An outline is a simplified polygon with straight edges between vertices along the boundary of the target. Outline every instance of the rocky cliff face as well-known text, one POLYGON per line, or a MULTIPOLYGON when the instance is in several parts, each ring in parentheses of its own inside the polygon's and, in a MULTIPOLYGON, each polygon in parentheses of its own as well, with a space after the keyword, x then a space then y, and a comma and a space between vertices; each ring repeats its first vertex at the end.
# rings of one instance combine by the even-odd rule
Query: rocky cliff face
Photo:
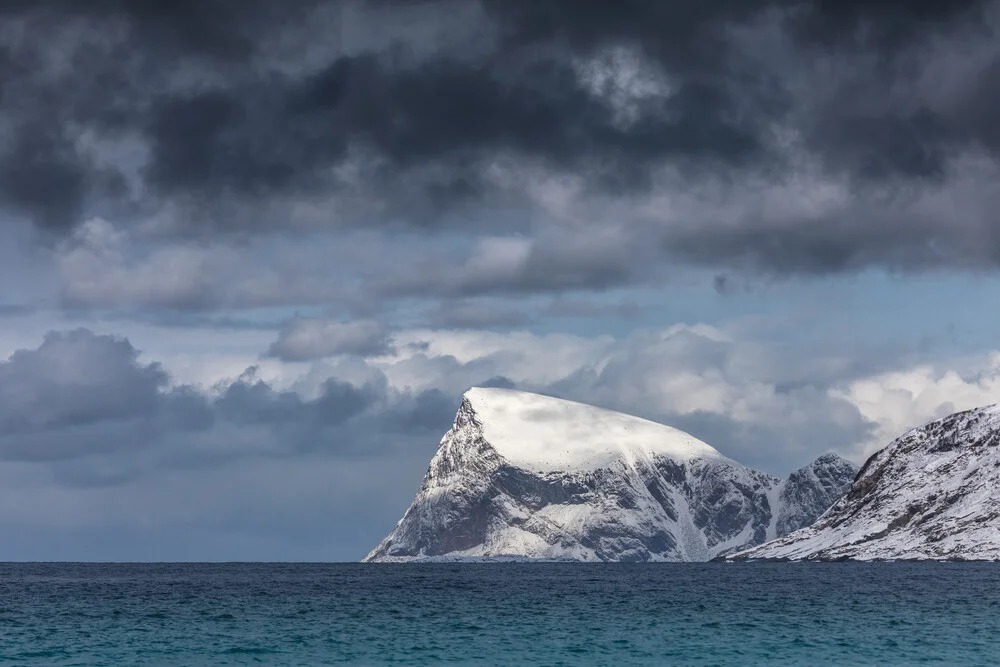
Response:
POLYGON ((838 560, 890 560, 909 559, 1000 560, 1000 405, 958 413, 909 431, 867 461, 847 494, 811 526, 737 556, 741 559, 838 560))
POLYGON ((844 495, 858 471, 858 466, 834 454, 827 454, 820 457, 808 466, 794 472, 783 482, 779 498, 779 514, 776 526, 776 536, 782 536, 811 524, 844 495))
POLYGON ((366 561, 508 557, 597 561, 700 561, 760 543, 810 522, 851 483, 856 468, 836 456, 823 457, 784 481, 737 464, 704 443, 674 429, 623 414, 558 399, 501 389, 474 389, 466 394, 451 430, 445 435, 413 502, 393 531, 367 556, 366 561))

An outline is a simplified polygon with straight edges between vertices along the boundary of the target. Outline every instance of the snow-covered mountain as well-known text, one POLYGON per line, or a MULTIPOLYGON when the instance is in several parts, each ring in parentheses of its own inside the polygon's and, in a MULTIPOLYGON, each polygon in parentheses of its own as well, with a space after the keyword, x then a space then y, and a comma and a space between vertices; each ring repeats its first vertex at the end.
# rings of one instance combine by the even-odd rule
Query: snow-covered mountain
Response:
POLYGON ((828 454, 784 480, 744 467, 686 433, 647 420, 575 402, 513 390, 473 388, 465 394, 452 428, 443 438, 414 501, 394 529, 367 557, 365 561, 401 561, 427 559, 468 559, 505 557, 597 561, 702 561, 774 538, 813 522, 851 483, 857 466, 828 454))
POLYGON ((812 525, 785 537, 733 556, 740 559, 843 560, 953 559, 958 560, 1000 560, 1000 404, 958 413, 909 431, 867 460, 849 492, 812 525))

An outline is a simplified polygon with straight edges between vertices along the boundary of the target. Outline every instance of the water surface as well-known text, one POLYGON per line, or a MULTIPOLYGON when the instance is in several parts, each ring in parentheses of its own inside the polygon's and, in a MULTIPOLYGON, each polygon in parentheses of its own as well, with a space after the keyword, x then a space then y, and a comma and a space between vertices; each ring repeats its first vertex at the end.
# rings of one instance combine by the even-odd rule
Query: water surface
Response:
POLYGON ((545 665, 922 664, 990 664, 1000 660, 1000 566, 985 564, 528 564, 509 563, 398 565, 324 564, 0 564, 0 663, 76 665, 171 664, 464 664, 545 665))

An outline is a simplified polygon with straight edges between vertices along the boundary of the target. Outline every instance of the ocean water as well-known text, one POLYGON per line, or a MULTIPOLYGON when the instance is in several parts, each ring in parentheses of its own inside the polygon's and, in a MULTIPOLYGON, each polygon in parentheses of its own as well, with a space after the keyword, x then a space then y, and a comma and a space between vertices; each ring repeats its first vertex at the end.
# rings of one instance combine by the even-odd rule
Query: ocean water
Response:
POLYGON ((60 665, 206 664, 519 665, 710 665, 995 664, 1000 662, 1000 566, 988 564, 517 564, 333 565, 329 564, 0 564, 0 663, 60 665))

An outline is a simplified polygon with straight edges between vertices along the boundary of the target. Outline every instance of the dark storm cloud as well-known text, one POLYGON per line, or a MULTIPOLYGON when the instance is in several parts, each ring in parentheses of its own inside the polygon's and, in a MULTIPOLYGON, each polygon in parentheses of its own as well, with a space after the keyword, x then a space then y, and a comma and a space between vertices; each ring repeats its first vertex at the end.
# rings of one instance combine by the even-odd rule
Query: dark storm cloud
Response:
POLYGON ((863 46, 874 46, 890 50, 922 37, 959 16, 975 20, 981 18, 983 8, 991 4, 983 0, 957 0, 953 2, 937 2, 933 0, 816 0, 810 3, 800 3, 790 22, 797 37, 821 46, 832 46, 847 42, 863 46))
POLYGON ((906 116, 887 115, 878 117, 854 115, 822 119, 827 125, 815 128, 814 141, 821 142, 827 162, 834 168, 843 169, 861 179, 882 179, 896 175, 919 178, 943 177, 949 149, 957 139, 945 120, 924 108, 906 116))
MULTIPOLYGON (((1000 258, 1000 225, 993 221, 999 193, 988 179, 970 184, 982 194, 981 202, 962 201, 954 208, 955 197, 948 194, 930 195, 934 208, 952 207, 946 224, 913 205, 901 205, 893 200, 906 195, 898 191, 883 192, 874 196, 883 200, 883 210, 868 212, 864 206, 853 203, 816 217, 803 217, 791 223, 776 227, 760 220, 724 235, 716 235, 709 229, 685 230, 663 240, 665 251, 688 262, 783 277, 795 275, 826 275, 857 271, 876 265, 899 271, 916 271, 942 267, 982 270, 994 267, 1000 258)), ((717 291, 724 292, 734 283, 730 277, 713 283, 717 291)))
POLYGON ((868 30, 863 37, 870 43, 899 44, 918 37, 926 30, 987 5, 983 0, 962 0, 946 3, 929 0, 763 0, 718 0, 700 3, 656 2, 645 0, 626 0, 616 3, 613 11, 601 0, 556 0, 526 1, 487 0, 486 4, 494 15, 500 17, 509 39, 517 44, 527 41, 544 42, 561 36, 577 47, 589 48, 623 39, 635 39, 664 59, 700 53, 708 61, 718 57, 718 49, 727 47, 718 30, 728 23, 753 19, 759 12, 771 9, 790 10, 787 25, 799 40, 820 46, 832 46, 843 40, 854 42, 861 28, 868 30))
POLYGON ((337 188, 322 172, 349 160, 353 149, 373 154, 379 166, 368 176, 389 190, 396 180, 426 167, 443 167, 445 172, 423 184, 425 205, 437 210, 479 198, 485 189, 477 165, 505 152, 536 158, 553 167, 589 173, 610 186, 642 182, 653 161, 675 157, 734 161, 748 158, 760 150, 753 116, 742 118, 732 112, 735 102, 725 87, 707 82, 682 83, 671 97, 647 105, 641 117, 625 127, 615 119, 615 110, 587 89, 569 62, 554 60, 506 65, 495 62, 464 62, 441 56, 430 61, 399 66, 372 54, 341 57, 326 68, 299 81, 258 81, 244 89, 207 91, 164 100, 154 108, 145 132, 153 149, 146 182, 163 195, 184 194, 215 198, 231 192, 254 197, 337 188))
MULTIPOLYGON (((173 206, 181 232, 287 226, 288 199, 331 196, 328 218, 350 216, 349 197, 371 205, 356 223, 442 223, 453 210, 460 225, 504 232, 521 223, 487 215, 498 202, 518 202, 488 174, 498 159, 583 178, 588 196, 623 200, 656 187, 656 171, 668 165, 697 179, 706 174, 736 183, 752 175, 780 182, 799 168, 778 135, 798 136, 797 150, 823 167, 825 176, 844 179, 867 204, 823 221, 823 232, 805 223, 777 230, 768 216, 750 217, 733 226, 707 219, 696 234, 636 236, 639 246, 661 243, 672 258, 700 264, 737 264, 767 271, 816 273, 898 262, 901 245, 907 266, 962 265, 966 248, 977 248, 996 226, 993 212, 970 212, 976 221, 949 236, 951 222, 936 212, 912 234, 905 221, 914 214, 865 195, 880 187, 893 192, 952 182, 954 158, 975 153, 995 163, 1000 142, 995 119, 1000 91, 1000 55, 989 52, 988 21, 997 18, 996 3, 802 0, 714 0, 698 2, 552 0, 466 3, 440 1, 154 2, 7 2, 0 9, 3 147, 0 151, 0 191, 3 207, 48 229, 65 230, 89 216, 116 213, 124 220, 173 206), (947 94, 934 92, 935 64, 953 62, 947 94), (431 28, 453 18, 461 5, 465 23, 450 25, 447 45, 431 28), (639 92, 628 89, 633 66, 657 83, 639 92), (613 60, 614 48, 637 56, 632 66, 613 60), (983 63, 972 63, 961 49, 970 39, 983 63), (923 252, 943 238, 946 252, 923 252)), ((541 245, 519 276, 502 276, 497 285, 456 284, 439 289, 447 294, 601 289, 638 280, 663 254, 648 253, 635 268, 616 257, 590 271, 564 266, 541 245)))
MULTIPOLYGON (((416 63, 387 53, 366 52, 336 56, 314 71, 276 75, 257 60, 258 42, 303 18, 314 3, 298 3, 279 11, 274 3, 53 3, 15 3, 0 10, 14 39, 4 85, 23 100, 8 120, 21 137, 3 158, 8 204, 46 226, 63 228, 90 208, 88 196, 115 197, 105 175, 75 147, 72 134, 89 128, 108 133, 139 133, 152 149, 144 175, 152 193, 213 199, 229 194, 250 197, 334 187, 317 173, 342 163, 352 148, 374 152, 388 187, 400 172, 444 160, 455 171, 502 151, 514 151, 573 168, 598 170, 610 179, 625 169, 639 179, 648 160, 674 155, 740 159, 758 150, 753 116, 733 113, 735 101, 725 81, 682 81, 672 96, 653 101, 628 128, 616 123, 613 110, 584 85, 563 53, 538 58, 512 47, 469 61, 441 52, 416 63), (37 43, 57 25, 80 25, 85 36, 65 43, 73 58, 73 70, 44 77, 36 72, 44 56, 37 43), (195 70, 235 73, 223 83, 161 93, 179 59, 191 61, 195 70), (126 27, 124 43, 118 35, 119 23, 126 27)), ((431 204, 475 197, 481 187, 474 176, 453 173, 425 184, 431 204)), ((329 39, 337 40, 349 26, 330 25, 329 39)), ((440 3, 425 3, 426 20, 433 21, 440 3)))
POLYGON ((0 168, 0 189, 7 204, 17 211, 27 214, 44 226, 65 227, 74 223, 77 215, 83 204, 86 193, 89 167, 78 160, 67 143, 52 135, 53 129, 41 129, 29 126, 19 128, 19 136, 7 152, 0 168), (54 197, 50 197, 52 192, 60 193, 54 197))
POLYGON ((289 0, 279 3, 262 0, 151 0, 140 2, 129 0, 93 0, 83 3, 72 0, 9 0, 0 7, 0 14, 13 17, 29 17, 44 24, 69 19, 90 19, 98 21, 123 21, 135 34, 136 41, 150 48, 161 49, 172 54, 191 53, 227 60, 241 59, 253 55, 259 36, 274 26, 297 16, 318 4, 319 0, 289 0))

